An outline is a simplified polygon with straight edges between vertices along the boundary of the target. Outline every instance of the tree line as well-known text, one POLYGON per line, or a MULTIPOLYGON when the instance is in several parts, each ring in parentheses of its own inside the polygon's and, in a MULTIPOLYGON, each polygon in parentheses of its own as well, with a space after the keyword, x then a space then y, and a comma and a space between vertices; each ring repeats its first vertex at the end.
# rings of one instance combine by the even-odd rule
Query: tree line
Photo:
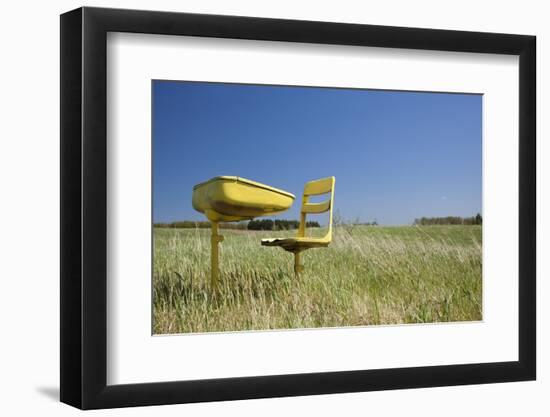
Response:
POLYGON ((453 216, 439 217, 426 217, 418 218, 414 220, 414 225, 482 225, 482 216, 478 213, 476 216, 468 217, 453 216))
MULTIPOLYGON (((218 226, 222 229, 245 230, 270 230, 274 231, 279 230, 286 230, 297 229, 299 226, 299 221, 295 220, 280 220, 263 219, 259 220, 253 220, 246 222, 234 222, 228 223, 220 222, 218 226)), ((154 223, 154 228, 159 228, 200 229, 206 229, 211 228, 211 222, 207 221, 193 221, 185 220, 187 221, 164 222, 154 223)), ((320 227, 319 223, 315 221, 307 221, 305 226, 310 228, 315 227, 320 227)))
MULTIPOLYGON (((154 223, 154 228, 172 228, 195 229, 197 228, 202 229, 207 229, 211 228, 211 222, 207 221, 177 221, 168 223, 164 222, 154 223)), ((238 222, 226 223, 222 222, 218 224, 220 228, 223 229, 246 230, 247 226, 246 222, 238 222)))
MULTIPOLYGON (((245 230, 268 230, 272 231, 297 229, 299 226, 299 221, 295 220, 284 220, 261 219, 245 222, 233 222, 229 223, 220 222, 218 226, 222 229, 245 230)), ((482 217, 479 213, 475 216, 469 217, 452 216, 440 217, 421 217, 414 220, 413 224, 422 226, 427 225, 482 225, 482 217)), ((163 228, 206 229, 211 228, 211 223, 208 221, 187 221, 164 222, 154 223, 154 228, 163 228)), ((315 221, 306 221, 306 227, 311 228, 321 227, 319 223, 315 221)), ((378 226, 377 221, 363 223, 352 223, 355 225, 378 226)))
MULTIPOLYGON (((300 222, 296 220, 280 220, 263 219, 259 220, 252 220, 248 222, 247 230, 285 230, 298 229, 300 222)), ((310 228, 314 227, 320 227, 319 223, 315 221, 307 221, 305 226, 310 228)))

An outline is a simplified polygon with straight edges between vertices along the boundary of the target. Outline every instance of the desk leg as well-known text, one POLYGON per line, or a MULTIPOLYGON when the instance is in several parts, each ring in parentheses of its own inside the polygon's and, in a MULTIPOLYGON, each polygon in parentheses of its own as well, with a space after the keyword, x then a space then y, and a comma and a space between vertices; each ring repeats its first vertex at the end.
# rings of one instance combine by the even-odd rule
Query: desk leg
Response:
POLYGON ((296 278, 298 278, 300 273, 304 270, 304 266, 300 264, 300 253, 299 251, 294 253, 294 270, 296 278))
POLYGON ((219 248, 218 246, 219 242, 223 241, 223 236, 218 234, 218 222, 211 222, 211 289, 214 294, 218 292, 219 270, 219 248))

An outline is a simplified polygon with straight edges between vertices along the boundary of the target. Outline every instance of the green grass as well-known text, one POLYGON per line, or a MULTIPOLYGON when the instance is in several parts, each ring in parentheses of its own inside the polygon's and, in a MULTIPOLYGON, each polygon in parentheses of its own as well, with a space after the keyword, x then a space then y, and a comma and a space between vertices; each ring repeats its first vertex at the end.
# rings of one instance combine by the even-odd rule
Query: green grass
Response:
POLYGON ((222 331, 354 326, 408 323, 423 323, 482 320, 482 239, 480 226, 369 227, 365 226, 339 226, 335 229, 332 244, 327 248, 311 249, 302 253, 305 270, 297 280, 293 272, 293 255, 275 247, 262 247, 259 240, 264 237, 289 236, 296 232, 260 232, 233 230, 221 230, 226 239, 220 245, 220 294, 215 300, 209 297, 210 263, 210 229, 154 229, 153 320, 154 334, 222 331))

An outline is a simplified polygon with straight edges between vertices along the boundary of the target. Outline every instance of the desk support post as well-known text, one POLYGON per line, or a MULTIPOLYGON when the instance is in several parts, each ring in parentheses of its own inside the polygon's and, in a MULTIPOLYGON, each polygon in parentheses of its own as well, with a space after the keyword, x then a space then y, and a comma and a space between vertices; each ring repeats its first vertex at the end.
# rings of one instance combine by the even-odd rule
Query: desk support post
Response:
POLYGON ((219 270, 219 248, 218 244, 223 241, 223 236, 218 234, 218 222, 211 221, 211 290, 214 295, 218 292, 219 270))

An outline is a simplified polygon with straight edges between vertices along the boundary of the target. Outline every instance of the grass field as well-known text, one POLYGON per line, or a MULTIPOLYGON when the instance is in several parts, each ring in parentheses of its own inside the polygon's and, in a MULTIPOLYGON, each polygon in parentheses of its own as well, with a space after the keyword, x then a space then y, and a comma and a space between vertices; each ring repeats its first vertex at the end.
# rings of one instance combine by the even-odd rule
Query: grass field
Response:
POLYGON ((210 256, 210 229, 154 229, 153 317, 155 334, 221 331, 353 326, 482 320, 482 235, 480 226, 411 226, 393 227, 337 226, 331 244, 327 249, 311 249, 302 254, 305 271, 296 280, 293 271, 293 256, 279 248, 260 246, 260 238, 292 235, 296 231, 266 232, 239 230, 220 230, 226 240, 220 244, 220 293, 216 300, 209 298, 210 256))

